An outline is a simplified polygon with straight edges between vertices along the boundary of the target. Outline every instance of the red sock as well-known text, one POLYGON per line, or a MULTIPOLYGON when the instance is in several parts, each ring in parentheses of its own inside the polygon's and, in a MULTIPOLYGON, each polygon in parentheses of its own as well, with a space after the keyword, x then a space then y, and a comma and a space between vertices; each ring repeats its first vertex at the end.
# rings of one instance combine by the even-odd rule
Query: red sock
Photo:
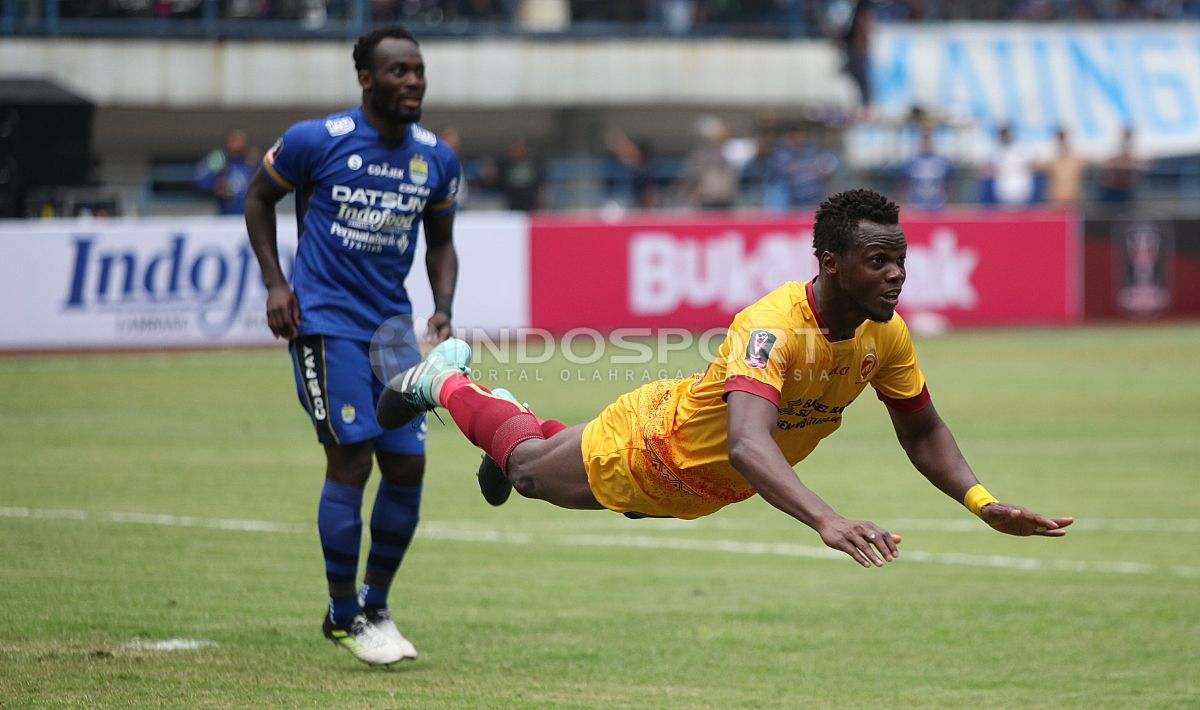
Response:
POLYGON ((543 436, 548 439, 559 432, 567 428, 567 426, 559 421, 551 420, 540 421, 540 425, 543 436))
POLYGON ((543 427, 535 416, 516 403, 492 395, 489 391, 470 381, 465 375, 457 374, 448 378, 442 386, 439 398, 460 429, 474 445, 482 449, 499 464, 501 470, 506 472, 507 459, 517 444, 529 439, 544 439, 543 427))

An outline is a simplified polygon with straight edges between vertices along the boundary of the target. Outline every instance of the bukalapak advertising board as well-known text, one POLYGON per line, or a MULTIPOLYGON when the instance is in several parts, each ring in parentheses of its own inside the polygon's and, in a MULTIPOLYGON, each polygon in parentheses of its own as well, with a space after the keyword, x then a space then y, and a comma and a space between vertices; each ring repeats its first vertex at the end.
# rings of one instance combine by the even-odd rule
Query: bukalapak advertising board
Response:
MULTIPOLYGON (((554 332, 577 327, 676 327, 700 329, 727 325, 733 315, 785 281, 805 281, 818 273, 813 249, 811 215, 676 214, 633 218, 611 223, 593 219, 535 217, 531 225, 531 323, 554 332)), ((949 210, 935 213, 906 213, 902 220, 908 240, 907 277, 899 307, 908 321, 930 328, 1068 324, 1078 322, 1082 312, 1080 234, 1076 215, 1058 210, 1003 211, 949 210)))

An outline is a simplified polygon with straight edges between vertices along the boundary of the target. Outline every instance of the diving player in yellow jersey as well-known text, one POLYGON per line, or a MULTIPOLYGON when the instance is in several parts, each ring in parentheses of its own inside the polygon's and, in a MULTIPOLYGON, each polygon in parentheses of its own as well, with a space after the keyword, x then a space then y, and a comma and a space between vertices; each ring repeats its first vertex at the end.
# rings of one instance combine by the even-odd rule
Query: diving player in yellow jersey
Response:
MULTIPOLYGON (((821 267, 818 275, 806 283, 788 282, 738 314, 707 372, 686 379, 655 381, 617 399, 588 424, 571 427, 539 419, 519 404, 491 393, 469 380, 470 348, 460 340, 447 340, 419 365, 394 378, 378 402, 378 419, 384 427, 400 427, 436 405, 447 408, 462 432, 494 461, 492 476, 522 494, 568 508, 605 508, 630 515, 697 518, 758 493, 774 506, 816 530, 828 547, 843 551, 864 567, 879 566, 898 557, 898 538, 871 521, 845 519, 802 483, 793 468, 841 424, 842 414, 868 384, 887 406, 899 441, 916 468, 938 489, 961 503, 995 529, 1008 534, 1061 537, 1073 519, 1046 517, 1021 507, 996 501, 979 483, 931 401, 905 323, 894 313, 905 279, 906 238, 898 220, 899 208, 884 196, 868 190, 852 190, 829 197, 817 210, 813 245, 821 267)), ((481 483, 491 462, 485 457, 481 483)))

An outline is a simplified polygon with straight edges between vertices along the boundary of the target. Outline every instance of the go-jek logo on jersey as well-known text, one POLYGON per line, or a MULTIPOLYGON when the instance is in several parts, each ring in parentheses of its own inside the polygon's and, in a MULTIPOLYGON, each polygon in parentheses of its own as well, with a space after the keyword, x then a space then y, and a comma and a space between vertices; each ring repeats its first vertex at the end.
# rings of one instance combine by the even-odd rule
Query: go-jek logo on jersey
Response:
POLYGON ((403 168, 392 166, 385 162, 382 164, 369 164, 367 171, 370 176, 379 176, 398 180, 403 179, 405 173, 403 168))
MULTIPOLYGON (((256 317, 261 303, 261 276, 243 232, 227 244, 217 244, 207 240, 202 243, 186 233, 172 233, 166 241, 155 244, 147 237, 145 245, 105 248, 101 234, 75 236, 73 243, 73 264, 64 307, 65 311, 102 312, 118 314, 117 329, 129 335, 187 334, 195 331, 206 337, 219 337, 228 333, 252 309, 256 317)), ((285 274, 290 274, 292 263, 290 256, 281 253, 285 274)), ((255 328, 266 326, 255 322, 255 328)))

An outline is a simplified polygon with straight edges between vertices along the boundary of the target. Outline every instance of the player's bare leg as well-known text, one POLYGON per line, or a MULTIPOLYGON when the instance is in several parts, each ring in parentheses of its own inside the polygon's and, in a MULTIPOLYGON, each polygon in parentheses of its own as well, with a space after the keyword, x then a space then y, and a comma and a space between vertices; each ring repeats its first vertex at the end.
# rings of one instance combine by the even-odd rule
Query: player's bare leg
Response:
MULTIPOLYGON (((476 476, 481 493, 487 502, 494 506, 504 505, 513 490, 513 485, 500 466, 492 457, 484 453, 477 471, 476 476)), ((539 420, 544 438, 549 439, 567 428, 566 424, 553 420, 539 420)), ((490 391, 493 396, 504 398, 514 402, 518 401, 514 394, 503 388, 496 388, 490 391)), ((522 404, 523 407, 528 408, 528 404, 522 404)))
POLYGON ((509 455, 506 464, 506 474, 518 493, 525 497, 543 500, 560 507, 575 509, 603 509, 602 505, 596 500, 590 488, 582 456, 582 436, 586 425, 577 425, 563 430, 548 439, 528 439, 516 445, 509 455))

